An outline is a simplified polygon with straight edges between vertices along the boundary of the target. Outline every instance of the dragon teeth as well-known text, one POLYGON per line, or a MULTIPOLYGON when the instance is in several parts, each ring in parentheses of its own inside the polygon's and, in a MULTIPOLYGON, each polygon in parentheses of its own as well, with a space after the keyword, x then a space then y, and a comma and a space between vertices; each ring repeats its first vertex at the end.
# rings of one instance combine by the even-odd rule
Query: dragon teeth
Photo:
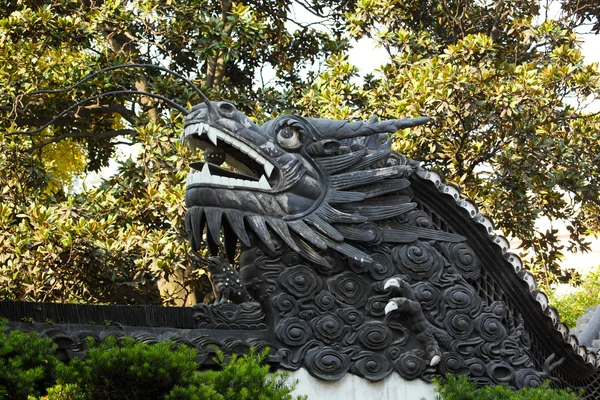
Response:
POLYGON ((200 183, 207 184, 213 184, 223 186, 269 190, 272 190, 271 186, 264 175, 262 175, 259 181, 251 181, 242 179, 226 177, 216 176, 211 175, 208 164, 204 164, 201 172, 192 172, 187 176, 186 183, 189 185, 200 183))
POLYGON ((217 146, 218 142, 218 130, 212 127, 209 127, 207 133, 207 135, 210 141, 216 146, 217 146))
POLYGON ((271 188, 271 187, 264 175, 262 175, 258 183, 258 187, 263 189, 267 189, 270 190, 271 188))
MULTIPOLYGON (((275 168, 273 164, 251 147, 243 142, 205 123, 201 123, 194 125, 185 127, 179 139, 195 154, 198 147, 198 142, 193 135, 203 136, 205 134, 208 139, 213 145, 217 146, 220 139, 244 153, 263 166, 266 177, 270 178, 275 168)), ((236 186, 251 187, 265 189, 271 189, 270 185, 263 174, 258 182, 239 180, 241 182, 236 182, 230 179, 226 180, 222 178, 210 180, 206 178, 211 176, 205 164, 201 174, 197 174, 203 178, 202 183, 213 183, 217 184, 218 179, 225 185, 236 186), (262 182, 260 186, 259 182, 262 182)), ((193 183, 199 183, 199 178, 193 177, 193 183)), ((194 173, 189 176, 194 176, 194 173)))
POLYGON ((271 163, 267 162, 265 162, 263 166, 264 166, 264 168, 265 172, 268 177, 271 177, 272 172, 274 168, 274 167, 271 163))

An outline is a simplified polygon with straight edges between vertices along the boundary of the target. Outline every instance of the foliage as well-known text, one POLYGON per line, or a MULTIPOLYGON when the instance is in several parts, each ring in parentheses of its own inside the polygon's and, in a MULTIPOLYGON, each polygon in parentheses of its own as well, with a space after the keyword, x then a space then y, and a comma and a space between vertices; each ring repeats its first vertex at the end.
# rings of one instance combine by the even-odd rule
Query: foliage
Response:
POLYGON ((28 96, 35 89, 61 89, 104 67, 131 62, 164 65, 192 79, 214 100, 228 98, 249 115, 261 120, 284 110, 295 110, 294 100, 328 54, 345 49, 347 42, 336 37, 343 27, 340 6, 333 2, 331 9, 299 1, 294 7, 307 10, 331 29, 326 34, 314 24, 294 20, 291 0, 278 0, 267 5, 211 0, 172 2, 148 0, 55 1, 8 1, 0 11, 0 117, 0 291, 5 299, 105 303, 192 304, 201 301, 209 286, 204 272, 187 257, 183 221, 183 183, 188 168, 182 164, 191 155, 177 143, 183 120, 158 101, 139 96, 101 97, 72 109, 41 132, 22 133, 43 126, 73 103, 107 91, 135 89, 163 95, 188 107, 200 101, 183 82, 153 70, 125 70, 104 74, 68 92, 28 96), (140 154, 132 160, 121 160, 118 173, 99 188, 72 191, 72 179, 106 166, 118 147, 135 144, 140 154), (272 70, 273 79, 262 79, 262 69, 272 70))
MULTIPOLYGON (((199 376, 200 383, 206 386, 214 388, 225 400, 240 400, 253 399, 262 400, 273 399, 290 400, 295 399, 302 400, 306 397, 294 397, 290 394, 291 390, 287 383, 288 374, 278 372, 270 374, 268 365, 264 364, 264 360, 268 353, 264 351, 259 355, 252 348, 248 354, 240 358, 234 354, 229 362, 226 362, 222 353, 217 354, 217 363, 223 369, 206 371, 199 376)), ((175 396, 172 400, 183 399, 175 396)))
POLYGON ((138 162, 124 161, 121 166, 121 173, 99 187, 80 194, 66 194, 34 156, 22 151, 22 147, 13 140, 0 141, 1 170, 0 177, 0 292, 4 298, 35 301, 53 301, 146 304, 174 304, 175 299, 195 303, 193 289, 209 285, 201 273, 191 274, 169 288, 159 287, 160 279, 174 281, 173 276, 183 277, 184 271, 194 268, 186 253, 186 237, 183 225, 183 184, 186 174, 184 150, 178 143, 172 130, 150 124, 138 130, 143 156, 138 162))
POLYGON ((426 114, 434 119, 428 126, 394 134, 394 148, 422 162, 425 167, 440 170, 448 181, 458 184, 464 194, 476 200, 482 212, 491 215, 500 230, 512 237, 521 239, 524 250, 533 250, 529 263, 546 286, 555 280, 566 281, 570 278, 570 271, 561 271, 559 262, 565 250, 587 250, 586 235, 599 230, 600 198, 600 113, 589 112, 586 106, 600 96, 600 76, 597 63, 586 64, 580 51, 572 20, 568 15, 554 20, 539 18, 539 1, 529 0, 482 2, 458 1, 395 2, 384 0, 366 0, 357 3, 356 10, 348 15, 352 35, 373 37, 388 53, 389 58, 376 75, 367 75, 361 84, 356 70, 343 54, 328 58, 328 67, 307 91, 301 105, 311 115, 336 118, 367 119, 374 114, 382 118, 412 117, 426 114), (570 242, 566 249, 559 243, 556 230, 541 231, 535 224, 541 218, 565 221, 570 233, 570 242))
POLYGON ((561 317, 561 321, 567 324, 570 328, 574 328, 577 324, 577 319, 583 315, 588 308, 600 304, 600 265, 588 273, 577 280, 570 282, 574 287, 572 290, 564 294, 559 292, 555 289, 548 292, 550 300, 550 304, 557 308, 561 317))
POLYGON ((119 343, 112 337, 104 343, 89 348, 86 356, 83 360, 73 359, 70 364, 59 369, 57 380, 59 384, 76 384, 88 397, 96 400, 124 398, 135 399, 162 399, 171 389, 173 385, 184 383, 196 372, 197 366, 194 360, 195 350, 182 346, 175 347, 169 342, 161 342, 151 345, 140 343, 130 338, 125 338, 119 343))
POLYGON ((570 390, 556 390, 549 387, 549 381, 537 388, 526 388, 519 390, 514 390, 505 385, 489 386, 478 388, 476 384, 464 376, 455 377, 447 374, 443 383, 436 380, 435 382, 437 386, 436 390, 439 394, 438 398, 441 400, 576 400, 581 398, 570 390))
POLYGON ((30 396, 36 396, 42 394, 47 386, 52 383, 59 361, 54 357, 55 345, 50 339, 41 338, 34 333, 27 333, 15 331, 7 332, 6 321, 2 320, 0 324, 0 398, 7 398, 25 400, 30 396))
POLYGON ((126 399, 209 400, 229 399, 262 400, 302 400, 302 397, 294 397, 290 394, 294 387, 286 384, 286 375, 276 373, 269 377, 269 367, 263 364, 267 352, 258 354, 253 350, 241 357, 233 356, 231 360, 226 362, 222 353, 218 354, 217 362, 221 370, 198 372, 195 360, 196 354, 195 350, 182 346, 175 346, 169 342, 161 342, 150 345, 136 342, 129 337, 117 342, 115 338, 110 338, 107 343, 95 346, 92 342, 86 357, 82 360, 74 360, 60 368, 57 380, 58 384, 48 390, 48 400, 126 399))

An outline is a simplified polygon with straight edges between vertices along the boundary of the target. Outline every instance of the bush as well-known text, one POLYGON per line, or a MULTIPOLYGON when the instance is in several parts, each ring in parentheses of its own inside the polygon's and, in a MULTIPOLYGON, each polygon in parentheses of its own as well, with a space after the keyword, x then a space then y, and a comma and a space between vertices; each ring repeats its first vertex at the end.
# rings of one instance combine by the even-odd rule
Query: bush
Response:
POLYGON ((56 369, 60 363, 54 355, 55 345, 50 339, 40 338, 37 334, 14 331, 7 333, 6 320, 1 320, 0 325, 0 398, 21 399, 25 400, 30 396, 38 396, 44 394, 47 387, 53 384, 56 369))
POLYGON ((131 338, 124 338, 119 342, 111 336, 106 342, 95 346, 91 341, 86 358, 81 360, 75 359, 69 365, 59 368, 58 384, 76 384, 86 395, 95 400, 127 399, 162 400, 174 386, 188 383, 190 378, 196 373, 197 365, 194 360, 196 353, 193 349, 182 346, 175 347, 171 342, 161 342, 149 345, 138 342, 131 338))
POLYGON ((519 390, 514 390, 505 385, 492 386, 477 388, 477 385, 464 376, 455 377, 451 375, 446 375, 445 383, 435 380, 437 386, 436 391, 441 394, 436 399, 449 400, 578 400, 580 397, 570 390, 558 390, 550 388, 547 381, 543 386, 536 388, 527 388, 519 390))
MULTIPOLYGON (((206 371, 198 375, 199 381, 202 385, 213 388, 223 399, 232 400, 291 400, 295 398, 290 394, 293 389, 287 385, 289 374, 276 372, 269 377, 269 366, 262 364, 268 353, 264 351, 258 355, 252 348, 247 356, 239 357, 233 355, 231 361, 226 364, 222 353, 218 353, 217 360, 222 369, 217 371, 206 371)), ((296 399, 306 399, 301 396, 296 399)))
POLYGON ((105 344, 96 345, 91 341, 86 358, 72 362, 59 368, 56 386, 48 390, 47 400, 119 400, 123 399, 170 400, 294 400, 290 392, 294 389, 286 384, 287 375, 278 373, 269 376, 269 367, 261 364, 267 355, 266 351, 258 354, 252 349, 248 355, 240 357, 233 356, 230 362, 226 363, 223 354, 219 353, 217 361, 222 370, 198 372, 195 360, 196 350, 183 346, 176 346, 169 342, 162 342, 150 345, 137 342, 131 338, 125 338, 120 341, 110 337, 105 344))

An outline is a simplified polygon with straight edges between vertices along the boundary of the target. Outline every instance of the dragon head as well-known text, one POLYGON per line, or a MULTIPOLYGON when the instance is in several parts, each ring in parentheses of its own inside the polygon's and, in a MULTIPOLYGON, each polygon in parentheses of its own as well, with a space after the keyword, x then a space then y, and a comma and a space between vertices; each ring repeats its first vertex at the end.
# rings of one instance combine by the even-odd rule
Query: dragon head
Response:
POLYGON ((364 231, 369 222, 390 218, 413 209, 415 205, 396 193, 408 184, 404 176, 415 167, 400 163, 393 156, 387 134, 402 129, 426 123, 428 118, 405 119, 384 121, 353 122, 306 118, 295 115, 283 115, 259 127, 228 102, 205 102, 193 107, 186 118, 181 140, 195 153, 196 148, 203 148, 205 160, 192 163, 186 186, 186 225, 194 250, 200 246, 206 226, 206 240, 212 255, 218 252, 222 228, 226 253, 232 259, 238 240, 245 246, 252 247, 252 237, 257 236, 271 251, 276 249, 278 237, 293 250, 318 263, 324 262, 317 251, 331 248, 358 261, 368 260, 369 256, 347 242, 358 236, 357 229, 364 231), (219 167, 223 162, 227 162, 235 171, 219 167), (394 198, 380 197, 388 193, 394 198))

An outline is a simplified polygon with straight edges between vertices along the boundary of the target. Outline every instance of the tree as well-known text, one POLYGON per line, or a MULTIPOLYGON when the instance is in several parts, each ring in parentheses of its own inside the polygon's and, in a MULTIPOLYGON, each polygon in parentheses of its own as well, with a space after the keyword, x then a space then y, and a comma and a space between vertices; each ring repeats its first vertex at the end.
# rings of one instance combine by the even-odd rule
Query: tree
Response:
POLYGON ((586 64, 580 51, 574 29, 579 27, 576 16, 566 13, 558 19, 539 20, 540 8, 537 0, 475 2, 466 0, 434 0, 399 2, 383 0, 364 0, 349 15, 349 31, 357 37, 367 36, 376 40, 390 56, 377 75, 367 75, 362 83, 357 80, 357 71, 342 54, 329 58, 329 67, 309 89, 300 105, 311 114, 337 118, 364 119, 376 114, 383 118, 425 115, 433 117, 433 123, 421 128, 394 134, 394 145, 396 149, 443 173, 448 181, 458 183, 464 194, 476 200, 482 212, 491 215, 500 230, 523 241, 523 248, 534 250, 534 255, 529 261, 541 282, 547 285, 555 279, 568 280, 570 272, 560 269, 559 262, 563 249, 558 240, 556 230, 540 231, 534 223, 542 217, 565 222, 570 232, 569 250, 587 250, 585 236, 600 229, 598 218, 600 211, 600 115, 585 108, 600 96, 600 77, 597 64, 586 64))
POLYGON ((347 119, 428 115, 435 119, 428 126, 393 135, 396 149, 441 171, 495 219, 499 229, 523 240, 524 247, 535 250, 533 264, 546 283, 562 273, 557 266, 562 250, 553 231, 537 232, 534 221, 543 216, 566 221, 572 233, 571 249, 586 249, 584 234, 598 230, 600 141, 598 135, 599 116, 586 111, 586 105, 598 97, 600 86, 597 66, 584 64, 574 33, 586 21, 565 1, 561 18, 541 20, 538 0, 492 1, 452 0, 391 1, 375 0, 314 2, 298 0, 293 7, 311 12, 318 24, 295 20, 290 1, 246 2, 213 1, 100 0, 96 1, 8 1, 0 12, 0 153, 0 293, 6 298, 48 301, 189 304, 200 300, 209 282, 187 255, 187 241, 183 227, 183 186, 191 153, 177 142, 183 118, 149 95, 103 96, 72 109, 43 131, 33 132, 79 100, 114 90, 135 90, 163 95, 187 107, 201 101, 186 84, 160 71, 119 70, 99 76, 69 91, 27 96, 36 89, 67 87, 101 68, 122 63, 151 63, 165 66, 193 80, 212 100, 227 99, 259 123, 285 111, 347 119), (377 75, 370 74, 361 82, 347 59, 348 36, 375 38, 390 56, 377 75), (107 163, 121 143, 135 143, 142 149, 136 160, 122 160, 118 173, 99 187, 73 194, 68 185, 83 170, 94 171, 107 163), (265 69, 271 69, 273 78, 265 81, 265 69))
POLYGON ((183 119, 158 100, 141 95, 99 97, 59 115, 78 101, 111 91, 132 90, 162 95, 187 107, 201 101, 183 82, 157 70, 120 70, 105 74, 68 91, 30 95, 37 89, 63 89, 104 67, 125 63, 148 63, 166 66, 189 77, 214 100, 229 99, 248 114, 259 119, 284 110, 294 110, 294 98, 328 54, 346 49, 346 42, 337 38, 342 27, 340 10, 302 1, 295 5, 311 12, 330 28, 327 33, 293 18, 290 0, 277 0, 258 4, 226 1, 213 1, 94 0, 90 1, 7 1, 0 12, 0 145, 2 149, 0 169, 0 266, 2 275, 0 290, 6 298, 49 301, 188 304, 197 301, 192 289, 199 288, 206 292, 207 280, 187 256, 187 240, 183 226, 183 194, 189 151, 177 143, 183 119), (118 174, 98 188, 70 194, 71 179, 85 171, 97 171, 113 157, 118 144, 138 144, 142 150, 136 161, 123 161, 118 174), (272 68, 274 76, 269 82, 262 79, 264 68, 272 68), (51 126, 36 132, 58 115, 51 126))

